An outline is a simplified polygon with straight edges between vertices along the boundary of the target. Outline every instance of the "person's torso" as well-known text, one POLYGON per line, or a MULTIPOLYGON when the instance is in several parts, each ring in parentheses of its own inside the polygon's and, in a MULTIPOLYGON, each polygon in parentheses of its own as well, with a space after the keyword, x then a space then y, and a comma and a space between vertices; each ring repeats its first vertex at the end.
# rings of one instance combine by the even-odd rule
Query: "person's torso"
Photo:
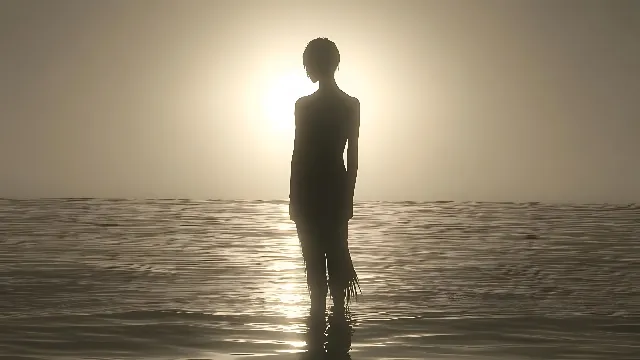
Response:
POLYGON ((309 97, 297 119, 297 137, 298 147, 294 156, 298 156, 297 162, 299 169, 295 169, 299 172, 303 184, 316 188, 324 185, 328 187, 339 186, 346 180, 346 171, 344 161, 344 153, 347 141, 350 124, 352 120, 348 94, 340 93, 324 95, 316 94, 309 97))

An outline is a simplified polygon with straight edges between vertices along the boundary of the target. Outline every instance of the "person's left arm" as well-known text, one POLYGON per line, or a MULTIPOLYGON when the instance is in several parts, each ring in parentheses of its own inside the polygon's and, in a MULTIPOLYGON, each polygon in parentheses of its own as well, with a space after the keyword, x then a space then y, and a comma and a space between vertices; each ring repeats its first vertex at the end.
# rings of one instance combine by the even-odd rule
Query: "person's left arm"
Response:
POLYGON ((291 161, 289 201, 289 211, 291 220, 295 221, 298 210, 299 186, 299 172, 300 130, 300 118, 302 117, 301 110, 302 109, 301 100, 299 99, 295 104, 294 114, 295 120, 295 127, 294 144, 291 161))

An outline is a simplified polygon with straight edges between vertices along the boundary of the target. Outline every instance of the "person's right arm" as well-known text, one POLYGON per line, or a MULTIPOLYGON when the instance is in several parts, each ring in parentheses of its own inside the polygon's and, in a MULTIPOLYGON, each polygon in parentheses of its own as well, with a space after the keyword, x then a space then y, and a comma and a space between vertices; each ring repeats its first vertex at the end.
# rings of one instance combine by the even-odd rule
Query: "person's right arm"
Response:
POLYGON ((347 191, 352 199, 354 195, 358 169, 358 146, 359 138, 360 116, 360 103, 358 99, 354 97, 354 102, 352 110, 352 115, 349 124, 347 158, 347 169, 348 187, 347 191))

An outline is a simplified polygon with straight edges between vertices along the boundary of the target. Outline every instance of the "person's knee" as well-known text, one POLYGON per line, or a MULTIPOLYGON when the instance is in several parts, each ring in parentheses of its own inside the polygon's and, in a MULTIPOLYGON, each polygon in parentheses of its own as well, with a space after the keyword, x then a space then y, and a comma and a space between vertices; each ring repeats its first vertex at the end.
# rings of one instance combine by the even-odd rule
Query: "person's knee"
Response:
POLYGON ((327 279, 322 280, 318 278, 308 282, 309 288, 312 295, 313 296, 322 297, 326 297, 326 296, 328 292, 328 286, 326 280, 327 279))
POLYGON ((326 286, 327 284, 327 277, 325 272, 314 269, 315 270, 308 270, 307 273, 307 280, 310 286, 312 285, 315 286, 322 286, 320 285, 326 286))
POLYGON ((327 281, 326 276, 327 276, 326 272, 326 268, 324 262, 320 261, 320 259, 315 259, 311 261, 307 261, 306 265, 307 279, 314 282, 323 282, 323 283, 327 281))

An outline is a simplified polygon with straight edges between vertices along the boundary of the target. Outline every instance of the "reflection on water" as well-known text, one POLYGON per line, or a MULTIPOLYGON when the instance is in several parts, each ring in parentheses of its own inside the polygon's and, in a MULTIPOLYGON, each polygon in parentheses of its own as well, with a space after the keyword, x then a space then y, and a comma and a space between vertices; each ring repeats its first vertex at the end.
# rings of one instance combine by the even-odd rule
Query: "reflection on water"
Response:
POLYGON ((300 251, 293 224, 287 220, 287 203, 277 202, 83 200, 0 201, 0 357, 38 359, 71 358, 237 359, 254 355, 276 355, 280 358, 314 357, 313 347, 321 342, 334 359, 351 345, 353 359, 403 358, 412 359, 457 359, 466 356, 476 359, 637 359, 640 324, 640 206, 449 203, 360 203, 351 227, 352 256, 361 281, 362 293, 348 318, 314 322, 308 318, 309 303, 300 251))
POLYGON ((350 313, 344 314, 338 314, 330 312, 328 318, 315 318, 309 315, 307 318, 305 337, 305 350, 300 359, 311 360, 338 359, 351 359, 350 355, 352 336, 354 331, 353 324, 353 320, 350 313))

